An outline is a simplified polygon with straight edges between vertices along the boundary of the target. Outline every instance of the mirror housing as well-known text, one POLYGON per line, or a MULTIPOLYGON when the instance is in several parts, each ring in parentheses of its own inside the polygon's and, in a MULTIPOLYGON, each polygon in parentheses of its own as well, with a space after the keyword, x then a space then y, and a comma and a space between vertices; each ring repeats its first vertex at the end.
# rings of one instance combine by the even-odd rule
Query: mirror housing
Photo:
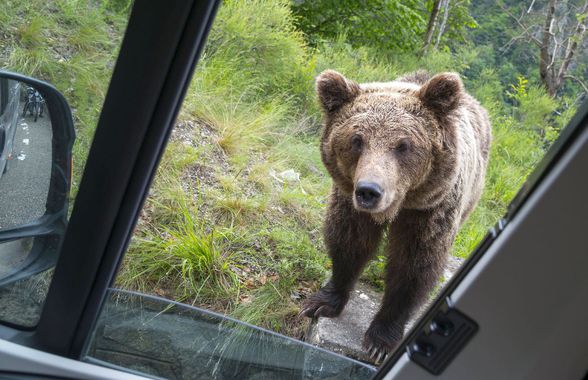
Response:
MULTIPOLYGON (((11 173, 11 178, 5 174, 13 168, 7 168, 13 159, 24 160, 23 154, 15 157, 17 152, 13 152, 16 128, 29 129, 26 118, 30 118, 31 122, 30 130, 41 125, 37 122, 37 117, 49 117, 51 130, 47 134, 47 155, 51 157, 49 173, 39 173, 48 177, 48 187, 45 199, 38 200, 42 215, 35 215, 28 220, 22 218, 2 223, 5 227, 0 226, 0 286, 37 274, 54 266, 57 262, 61 241, 66 229, 69 204, 68 199, 72 181, 72 149, 75 138, 75 133, 71 111, 63 95, 54 87, 46 82, 14 73, 0 70, 0 115, 17 110, 18 115, 9 115, 0 119, 5 121, 0 123, 0 185, 13 190, 20 185, 15 179, 29 173, 11 173), (7 111, 5 106, 12 100, 19 104, 7 111), (25 248, 26 252, 17 251, 25 248)), ((29 198, 11 199, 16 192, 0 192, 0 201, 5 197, 4 203, 25 209, 32 208, 29 198)), ((21 141, 28 145, 28 138, 21 141)))

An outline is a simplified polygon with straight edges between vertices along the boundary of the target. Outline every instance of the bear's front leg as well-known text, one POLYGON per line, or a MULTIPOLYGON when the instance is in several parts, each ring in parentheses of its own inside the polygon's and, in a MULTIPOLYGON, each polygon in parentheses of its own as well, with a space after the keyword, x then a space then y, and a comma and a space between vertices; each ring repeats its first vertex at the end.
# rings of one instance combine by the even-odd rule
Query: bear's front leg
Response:
POLYGON ((327 251, 332 261, 332 276, 326 285, 306 301, 300 314, 309 317, 335 317, 339 315, 345 306, 349 298, 349 294, 365 265, 374 254, 382 237, 384 226, 375 223, 369 214, 356 211, 349 196, 342 195, 336 188, 332 191, 329 201, 324 227, 324 238, 327 251))
POLYGON ((421 211, 409 210, 402 211, 390 228, 389 233, 388 259, 386 271, 386 284, 382 305, 365 334, 364 347, 368 350, 368 354, 378 362, 393 351, 403 337, 405 326, 412 313, 426 300, 442 273, 449 250, 453 242, 458 226, 457 216, 455 210, 438 210, 421 211))

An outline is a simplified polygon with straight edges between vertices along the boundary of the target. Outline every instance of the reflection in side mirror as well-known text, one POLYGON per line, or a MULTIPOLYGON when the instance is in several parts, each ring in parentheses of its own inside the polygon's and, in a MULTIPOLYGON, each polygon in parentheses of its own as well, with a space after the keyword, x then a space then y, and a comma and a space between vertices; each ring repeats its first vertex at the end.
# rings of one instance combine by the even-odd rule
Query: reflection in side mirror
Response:
POLYGON ((66 226, 68 210, 68 195, 71 183, 72 148, 75 137, 70 109, 62 95, 52 86, 44 82, 12 73, 0 71, 0 287, 43 271, 53 266, 57 260, 56 235, 60 241, 66 226), (44 249, 50 245, 53 249, 44 249))
POLYGON ((19 239, 0 244, 0 277, 6 277, 12 273, 25 266, 26 266, 27 258, 32 250, 34 238, 28 236, 27 238, 19 239))
POLYGON ((53 271, 48 269, 54 265, 59 249, 62 236, 62 232, 54 235, 33 236, 7 241, 0 243, 0 306, 0 322, 26 327, 33 327, 37 323, 51 279, 53 271))
POLYGON ((0 167, 4 167, 0 175, 0 229, 12 228, 33 222, 44 215, 46 202, 49 191, 52 160, 52 127, 49 112, 46 108, 44 99, 36 88, 16 80, 0 78, 0 132, 3 136, 4 143, 0 145, 2 152, 0 156, 0 167))

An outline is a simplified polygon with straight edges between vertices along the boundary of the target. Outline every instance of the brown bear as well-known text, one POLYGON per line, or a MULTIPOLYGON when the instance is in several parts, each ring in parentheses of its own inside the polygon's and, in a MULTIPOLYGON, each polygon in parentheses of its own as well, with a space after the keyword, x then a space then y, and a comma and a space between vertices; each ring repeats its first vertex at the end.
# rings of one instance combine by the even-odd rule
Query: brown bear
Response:
POLYGON ((404 76, 392 82, 357 84, 335 71, 328 70, 318 75, 316 87, 324 118, 321 145, 322 159, 333 181, 324 228, 324 239, 332 264, 332 275, 327 284, 305 302, 301 314, 310 317, 334 317, 340 314, 348 300, 350 292, 367 262, 371 259, 385 235, 387 242, 387 262, 384 294, 381 307, 365 334, 364 346, 373 357, 382 357, 390 353, 403 337, 405 326, 411 314, 427 297, 442 273, 449 252, 459 227, 478 201, 482 192, 491 139, 490 123, 485 109, 465 91, 459 74, 443 73, 433 76, 421 71, 404 76))

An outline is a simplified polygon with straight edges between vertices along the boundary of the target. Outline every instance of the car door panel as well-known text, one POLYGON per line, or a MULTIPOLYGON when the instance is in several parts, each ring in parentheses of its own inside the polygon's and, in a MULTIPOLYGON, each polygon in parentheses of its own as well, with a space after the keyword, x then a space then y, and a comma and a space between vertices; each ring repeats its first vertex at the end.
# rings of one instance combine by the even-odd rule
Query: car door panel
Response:
POLYGON ((13 343, 4 340, 0 340, 0 379, 6 378, 13 379, 52 379, 105 380, 109 379, 132 380, 142 380, 146 379, 145 377, 100 366, 58 356, 13 343))

